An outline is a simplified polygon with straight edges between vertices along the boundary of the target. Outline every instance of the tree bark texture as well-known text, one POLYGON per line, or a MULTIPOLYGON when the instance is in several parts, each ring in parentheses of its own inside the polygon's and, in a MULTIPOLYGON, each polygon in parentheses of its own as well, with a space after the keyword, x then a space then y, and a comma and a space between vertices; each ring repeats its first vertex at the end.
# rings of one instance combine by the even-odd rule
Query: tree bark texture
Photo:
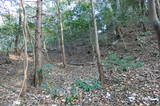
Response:
POLYGON ((36 23, 35 38, 35 66, 34 81, 35 87, 40 86, 43 80, 42 69, 41 70, 42 66, 42 43, 41 39, 42 33, 42 0, 37 0, 37 4, 36 17, 36 23))
POLYGON ((156 8, 157 4, 156 6, 156 0, 150 0, 148 1, 149 5, 149 16, 152 23, 157 34, 158 42, 159 52, 160 50, 160 21, 158 17, 158 13, 156 8))
POLYGON ((92 11, 92 15, 94 26, 95 40, 95 45, 96 53, 97 57, 96 55, 97 59, 97 64, 99 75, 99 79, 103 85, 104 77, 103 68, 101 62, 100 52, 99 43, 98 39, 100 39, 98 37, 97 26, 95 14, 95 12, 93 0, 91 0, 92 11))
POLYGON ((60 2, 61 1, 57 0, 57 6, 59 19, 60 28, 61 36, 61 45, 62 55, 63 65, 65 68, 66 64, 66 57, 65 53, 64 40, 64 35, 63 22, 61 13, 60 8, 60 2))

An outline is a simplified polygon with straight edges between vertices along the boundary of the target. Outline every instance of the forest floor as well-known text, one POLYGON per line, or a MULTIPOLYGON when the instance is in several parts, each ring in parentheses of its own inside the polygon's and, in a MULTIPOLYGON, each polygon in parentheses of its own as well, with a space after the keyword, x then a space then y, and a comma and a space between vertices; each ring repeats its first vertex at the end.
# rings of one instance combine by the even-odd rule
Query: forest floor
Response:
MULTIPOLYGON (((46 106, 72 106, 70 105, 79 106, 160 106, 160 72, 158 67, 159 65, 159 55, 156 48, 157 41, 155 35, 148 34, 144 36, 145 35, 138 35, 139 39, 132 32, 127 34, 127 35, 124 39, 127 46, 127 52, 124 48, 122 41, 119 42, 109 47, 105 46, 101 46, 101 53, 107 53, 107 51, 113 51, 117 53, 129 56, 134 56, 136 60, 144 62, 144 66, 140 68, 130 69, 122 73, 114 73, 114 78, 119 80, 110 84, 106 84, 102 87, 95 89, 86 91, 86 90, 81 88, 75 87, 75 92, 74 96, 71 94, 73 89, 73 85, 78 78, 87 81, 93 79, 97 79, 98 77, 97 69, 95 63, 92 62, 92 57, 90 52, 88 52, 89 46, 76 45, 68 51, 70 52, 72 51, 74 53, 67 53, 68 64, 65 69, 60 66, 59 54, 55 51, 50 51, 48 55, 49 55, 50 64, 53 64, 52 70, 49 74, 49 78, 45 78, 50 84, 44 87, 53 85, 53 88, 35 88, 31 86, 28 92, 22 97, 17 102, 17 98, 21 88, 23 77, 23 61, 17 56, 10 54, 12 60, 12 64, 4 64, 0 65, 0 106, 21 105, 31 106, 35 105, 46 106), (48 91, 51 94, 47 94, 48 91)), ((33 65, 32 58, 30 58, 28 71, 29 70, 31 74, 33 70, 33 65)), ((108 72, 105 69, 104 72, 108 72)))

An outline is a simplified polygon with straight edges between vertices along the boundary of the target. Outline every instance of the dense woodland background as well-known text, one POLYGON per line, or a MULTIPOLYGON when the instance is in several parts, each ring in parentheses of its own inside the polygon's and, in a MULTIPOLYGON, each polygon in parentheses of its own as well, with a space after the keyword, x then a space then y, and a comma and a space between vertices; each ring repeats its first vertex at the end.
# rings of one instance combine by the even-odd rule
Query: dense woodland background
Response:
POLYGON ((36 105, 45 106, 100 106, 160 106, 160 78, 159 59, 160 55, 159 51, 160 45, 160 1, 158 0, 0 0, 0 83, 0 105, 3 106, 17 105, 32 106, 36 105))

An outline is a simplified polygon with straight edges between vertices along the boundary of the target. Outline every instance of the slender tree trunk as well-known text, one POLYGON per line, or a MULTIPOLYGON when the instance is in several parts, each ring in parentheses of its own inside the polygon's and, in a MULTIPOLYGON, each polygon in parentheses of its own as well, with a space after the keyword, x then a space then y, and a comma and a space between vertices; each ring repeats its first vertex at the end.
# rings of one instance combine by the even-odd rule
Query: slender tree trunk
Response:
POLYGON ((22 26, 23 24, 23 29, 24 41, 25 45, 24 43, 25 51, 25 61, 26 59, 24 66, 24 79, 22 84, 22 88, 17 99, 19 99, 19 96, 25 93, 27 89, 27 84, 28 74, 27 70, 28 72, 28 57, 27 50, 28 46, 27 35, 28 37, 27 30, 27 19, 26 21, 27 17, 26 19, 26 14, 24 6, 24 1, 22 0, 20 0, 20 4, 22 9, 23 17, 23 22, 22 26))
POLYGON ((35 87, 40 86, 43 80, 42 69, 41 70, 42 66, 42 54, 43 56, 42 51, 42 43, 41 39, 42 33, 42 0, 37 0, 37 9, 36 13, 37 11, 36 16, 36 24, 35 39, 35 66, 34 81, 35 87))
POLYGON ((19 38, 22 33, 21 29, 22 21, 21 23, 22 19, 22 15, 21 17, 22 13, 21 15, 22 12, 20 8, 19 9, 19 32, 16 36, 15 43, 15 53, 19 52, 18 51, 19 38))
POLYGON ((99 75, 99 80, 100 80, 102 84, 104 84, 104 80, 105 76, 104 78, 103 68, 101 62, 100 51, 98 38, 97 25, 95 16, 95 12, 93 0, 89 0, 91 1, 92 11, 92 15, 94 26, 95 40, 95 45, 96 53, 97 57, 96 55, 97 59, 97 64, 99 75))
POLYGON ((95 59, 95 47, 94 44, 95 46, 94 42, 95 44, 94 40, 95 41, 93 37, 94 37, 92 31, 93 33, 92 28, 90 23, 89 25, 89 32, 90 42, 92 50, 92 60, 94 63, 95 59))
MULTIPOLYGON (((140 0, 139 3, 140 7, 139 7, 141 11, 141 14, 139 15, 146 16, 145 11, 145 0, 140 0)), ((147 29, 144 22, 142 21, 140 21, 140 25, 142 26, 144 32, 148 31, 147 30, 147 29)))
POLYGON ((57 6, 59 18, 59 21, 61 33, 61 47, 62 53, 63 65, 65 68, 66 64, 66 59, 65 52, 64 41, 64 37, 63 24, 61 13, 60 8, 60 4, 59 0, 57 0, 57 6))
POLYGON ((156 8, 156 0, 150 0, 148 1, 149 5, 149 13, 150 19, 152 23, 157 34, 158 42, 159 52, 160 50, 160 19, 159 21, 158 16, 156 8))
POLYGON ((116 3, 117 11, 120 12, 120 0, 116 0, 116 3))
POLYGON ((158 18, 160 18, 160 0, 156 0, 157 9, 156 7, 157 11, 158 18))
POLYGON ((89 28, 89 32, 90 42, 92 50, 91 54, 92 52, 92 61, 94 62, 96 60, 95 47, 95 40, 93 32, 93 27, 92 29, 93 23, 92 14, 92 10, 91 8, 89 12, 90 16, 91 20, 90 19, 89 28))

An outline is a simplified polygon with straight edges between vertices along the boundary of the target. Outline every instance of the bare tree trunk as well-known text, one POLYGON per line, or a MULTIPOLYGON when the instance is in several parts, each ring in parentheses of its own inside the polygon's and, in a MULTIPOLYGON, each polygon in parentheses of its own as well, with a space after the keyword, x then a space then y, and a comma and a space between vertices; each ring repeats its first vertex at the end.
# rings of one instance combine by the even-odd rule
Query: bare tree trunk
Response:
POLYGON ((93 33, 92 28, 90 23, 89 25, 89 32, 90 42, 92 50, 92 60, 94 63, 95 59, 95 47, 94 44, 95 46, 94 42, 95 44, 94 40, 95 41, 93 37, 94 37, 92 31, 93 33))
POLYGON ((158 18, 160 18, 160 0, 156 0, 157 9, 156 7, 157 11, 158 18))
MULTIPOLYGON (((140 6, 139 7, 141 11, 141 14, 140 15, 146 16, 145 9, 145 0, 139 0, 139 4, 140 6)), ((141 25, 144 32, 148 31, 147 30, 147 29, 144 22, 142 20, 140 21, 140 25, 141 25)))
POLYGON ((100 51, 98 38, 97 25, 95 16, 95 12, 93 0, 89 0, 91 1, 92 11, 92 15, 94 26, 95 40, 95 42, 96 46, 95 44, 96 53, 97 57, 96 55, 97 59, 97 64, 99 75, 99 80, 100 80, 102 84, 104 84, 104 80, 105 76, 104 78, 103 68, 101 62, 100 51))
POLYGON ((19 52, 18 51, 19 38, 22 33, 20 32, 22 32, 21 29, 22 21, 21 23, 22 19, 21 12, 22 14, 22 12, 20 8, 19 9, 19 32, 16 36, 15 43, 15 53, 19 52))
POLYGON ((66 64, 66 57, 65 52, 64 41, 64 37, 63 24, 61 13, 60 8, 60 4, 59 0, 57 0, 57 6, 59 18, 60 29, 61 31, 61 47, 63 60, 63 65, 65 68, 66 64))
POLYGON ((20 4, 22 9, 23 17, 23 22, 22 26, 23 24, 23 29, 24 41, 25 45, 24 43, 25 51, 25 59, 26 57, 25 61, 26 59, 24 66, 24 80, 23 81, 21 90, 17 99, 18 100, 20 95, 24 94, 25 93, 27 89, 27 84, 28 74, 27 70, 28 72, 28 58, 27 49, 28 45, 27 36, 28 36, 27 31, 27 25, 26 14, 24 6, 24 1, 22 0, 20 0, 20 4))
POLYGON ((157 34, 158 40, 158 44, 159 50, 160 52, 160 20, 158 19, 158 15, 156 9, 156 0, 150 0, 148 1, 149 5, 149 12, 150 20, 151 20, 155 30, 157 34))
POLYGON ((117 11, 120 11, 120 1, 118 0, 116 0, 116 3, 117 11))
POLYGON ((43 56, 42 51, 42 43, 41 39, 42 33, 42 0, 37 0, 37 9, 36 13, 37 11, 36 16, 36 24, 35 39, 35 66, 34 81, 35 87, 40 86, 43 80, 42 69, 41 70, 42 66, 42 54, 43 56))

